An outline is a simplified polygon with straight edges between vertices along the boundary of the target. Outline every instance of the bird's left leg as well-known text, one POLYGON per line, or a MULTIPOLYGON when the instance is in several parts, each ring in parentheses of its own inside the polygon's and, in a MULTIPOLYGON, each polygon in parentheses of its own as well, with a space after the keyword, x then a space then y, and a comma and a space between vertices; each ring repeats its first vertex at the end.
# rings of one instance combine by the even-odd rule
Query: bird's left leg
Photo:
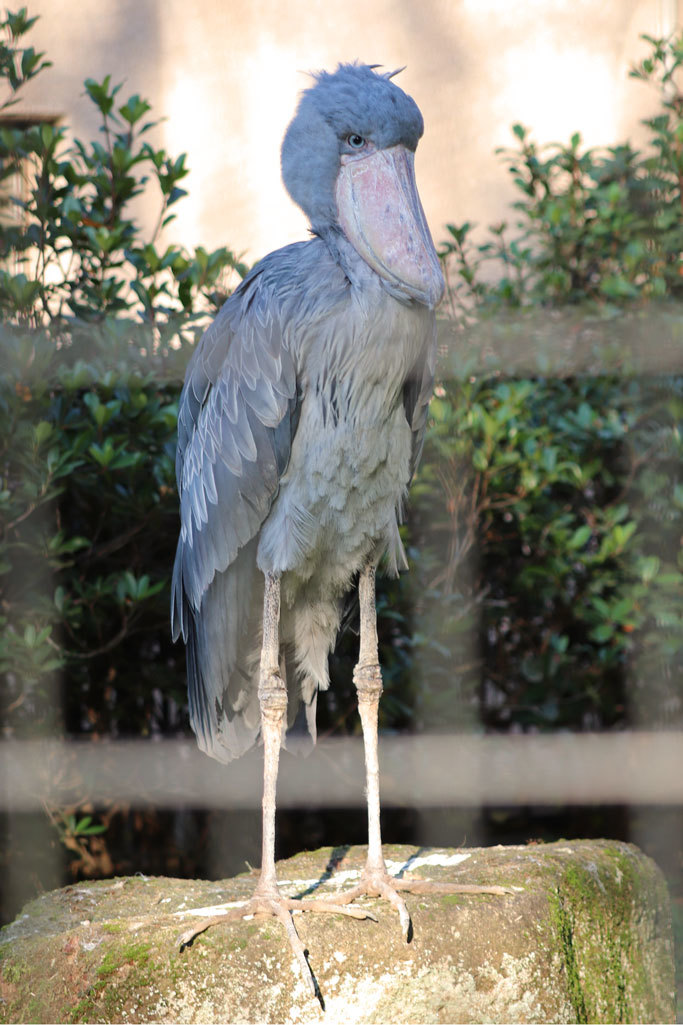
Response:
POLYGON ((260 876, 252 898, 243 905, 210 918, 202 919, 180 937, 181 948, 190 943, 199 934, 212 926, 252 915, 274 917, 282 923, 299 964, 303 976, 314 996, 317 988, 302 944, 291 915, 296 911, 339 913, 358 919, 374 919, 374 915, 364 909, 322 899, 300 899, 283 897, 278 888, 275 864, 275 830, 276 788, 280 750, 287 709, 287 690, 279 668, 279 637, 280 583, 279 576, 268 572, 265 579, 262 645, 258 694, 261 713, 261 730, 264 748, 264 764, 262 806, 262 859, 260 876))
POLYGON ((358 884, 336 899, 348 902, 360 896, 383 897, 397 910, 405 940, 410 940, 412 928, 409 912, 399 890, 415 893, 482 893, 501 894, 513 892, 502 886, 482 886, 433 882, 428 880, 397 878, 389 875, 383 856, 381 839, 378 749, 378 707, 383 688, 379 662, 375 594, 375 566, 367 565, 359 577, 360 627, 359 659, 354 671, 365 751, 368 822, 368 852, 366 864, 358 884))

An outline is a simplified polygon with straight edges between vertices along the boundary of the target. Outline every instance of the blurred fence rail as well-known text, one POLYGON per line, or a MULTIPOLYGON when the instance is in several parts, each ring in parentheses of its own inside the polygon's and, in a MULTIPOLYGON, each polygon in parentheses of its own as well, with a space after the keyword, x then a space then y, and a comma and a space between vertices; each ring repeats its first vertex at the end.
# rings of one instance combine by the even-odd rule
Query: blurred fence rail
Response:
MULTIPOLYGON (((507 736, 446 734, 381 736, 380 747, 382 805, 416 807, 506 805, 683 804, 683 732, 624 732, 616 734, 574 734, 507 736)), ((157 740, 151 739, 91 742, 27 741, 10 740, 0 743, 0 811, 27 812, 49 805, 65 806, 86 799, 97 805, 114 801, 169 808, 188 807, 230 809, 257 807, 261 799, 261 754, 259 749, 226 767, 203 755, 191 739, 157 740)), ((364 761, 361 738, 323 739, 308 758, 284 756, 278 788, 278 807, 351 807, 364 805, 364 761)))

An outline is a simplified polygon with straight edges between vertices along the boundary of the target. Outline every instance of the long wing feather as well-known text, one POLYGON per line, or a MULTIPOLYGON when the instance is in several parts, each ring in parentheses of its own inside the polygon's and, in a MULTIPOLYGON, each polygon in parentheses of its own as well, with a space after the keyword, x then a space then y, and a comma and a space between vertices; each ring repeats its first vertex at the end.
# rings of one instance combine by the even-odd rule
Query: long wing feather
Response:
POLYGON ((255 556, 258 532, 276 496, 280 478, 286 468, 298 417, 299 400, 294 360, 284 337, 278 299, 261 267, 246 279, 205 333, 189 364, 179 406, 176 467, 181 509, 181 530, 173 573, 172 631, 186 642, 191 725, 203 750, 226 762, 252 745, 259 729, 257 696, 249 685, 253 667, 249 665, 260 642, 260 609, 263 587, 255 556))

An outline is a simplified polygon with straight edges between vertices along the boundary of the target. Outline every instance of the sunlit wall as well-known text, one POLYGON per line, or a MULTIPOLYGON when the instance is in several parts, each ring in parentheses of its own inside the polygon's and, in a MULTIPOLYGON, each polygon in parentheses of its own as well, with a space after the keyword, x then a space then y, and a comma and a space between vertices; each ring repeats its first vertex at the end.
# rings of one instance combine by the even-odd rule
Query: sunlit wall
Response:
MULTIPOLYGON (((279 179, 279 144, 309 70, 356 58, 391 68, 407 65, 397 82, 415 97, 425 114, 426 132, 418 153, 419 184, 436 241, 443 237, 443 224, 467 219, 484 225, 503 217, 512 194, 494 148, 511 142, 510 124, 521 120, 542 141, 565 139, 578 129, 590 145, 613 143, 628 136, 638 138, 640 118, 653 111, 657 99, 647 86, 628 79, 628 66, 644 52, 639 33, 664 34, 676 27, 678 0, 470 0, 291 0, 285 5, 269 0, 248 4, 211 0, 195 5, 176 0, 35 0, 28 9, 42 16, 33 35, 55 64, 27 95, 30 109, 61 113, 78 134, 92 132, 95 124, 83 94, 82 79, 111 73, 114 80, 125 80, 124 90, 147 96, 162 121, 156 139, 174 155, 187 150, 192 171, 188 184, 190 196, 181 203, 170 235, 185 245, 230 246, 252 260, 271 249, 305 236, 306 220, 285 195, 279 179)), ((151 225, 156 214, 148 209, 142 219, 151 225)))

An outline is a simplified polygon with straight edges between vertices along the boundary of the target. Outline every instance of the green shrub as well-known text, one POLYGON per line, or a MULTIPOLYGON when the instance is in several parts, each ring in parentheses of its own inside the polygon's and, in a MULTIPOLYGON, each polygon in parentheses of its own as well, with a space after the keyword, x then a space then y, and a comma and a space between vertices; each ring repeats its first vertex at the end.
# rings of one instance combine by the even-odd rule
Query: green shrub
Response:
POLYGON ((471 723, 478 708, 486 725, 498 728, 597 728, 627 723, 680 725, 682 717, 683 621, 681 616, 683 509, 681 333, 683 286, 683 97, 672 85, 683 60, 683 36, 661 41, 646 37, 653 51, 631 74, 660 86, 662 113, 647 120, 651 146, 643 153, 626 144, 603 150, 582 150, 578 133, 566 144, 538 148, 521 125, 513 126, 519 149, 501 151, 519 194, 516 223, 493 226, 484 242, 473 242, 473 224, 451 225, 441 253, 448 285, 453 354, 442 363, 422 465, 412 493, 419 589, 428 629, 418 631, 421 677, 415 696, 418 717, 429 723, 471 723), (660 366, 675 368, 672 376, 657 375, 660 366))
MULTIPOLYGON (((174 459, 178 386, 158 384, 152 374, 99 367, 79 361, 71 365, 44 335, 13 337, 5 333, 1 345, 13 357, 0 393, 3 530, 0 539, 3 630, 0 640, 0 669, 5 675, 5 728, 16 734, 64 725, 71 732, 110 734, 149 732, 155 689, 168 683, 168 579, 177 523, 174 459), (54 670, 59 670, 64 693, 55 693, 54 670)), ((181 669, 167 694, 182 702, 181 669)))
MULTIPOLYGON (((173 220, 175 204, 186 194, 180 184, 188 173, 185 153, 176 158, 147 141, 157 124, 148 118, 151 106, 137 94, 120 103, 121 85, 112 85, 109 75, 101 83, 88 78, 84 87, 99 116, 101 138, 88 142, 77 139, 67 146, 66 129, 48 123, 0 127, 0 181, 10 179, 18 169, 27 180, 26 195, 11 195, 7 205, 16 215, 4 218, 0 238, 0 258, 7 264, 0 274, 0 307, 4 320, 24 326, 48 325, 51 336, 70 346, 79 344, 91 354, 92 324, 105 324, 119 337, 125 334, 142 350, 162 351, 184 339, 191 341, 225 298, 225 272, 244 274, 247 268, 225 247, 210 253, 200 246, 192 254, 175 245, 158 248, 161 231, 173 220), (155 191, 159 208, 155 224, 147 238, 136 222, 130 206, 142 193, 152 196, 155 191)), ((50 64, 20 41, 34 23, 23 10, 0 21, 6 39, 0 50, 0 79, 8 95, 0 110, 18 102, 22 87, 50 64)), ((101 336, 106 348, 107 332, 101 336)))
MULTIPOLYGON (((86 87, 101 116, 103 142, 66 146, 60 131, 45 134, 37 127, 3 136, 3 167, 28 153, 36 166, 20 226, 2 229, 2 244, 24 268, 3 281, 10 290, 22 276, 32 303, 3 300, 16 327, 2 336, 0 551, 0 669, 3 673, 5 729, 14 734, 50 727, 103 735, 176 729, 183 722, 184 684, 181 651, 170 646, 167 630, 167 587, 177 528, 173 459, 176 400, 188 345, 207 319, 223 269, 244 269, 226 250, 189 257, 174 248, 159 256, 128 214, 130 200, 147 186, 159 190, 162 224, 177 199, 186 164, 146 144, 148 105, 134 96, 117 107, 118 90, 107 80, 86 87), (73 272, 45 283, 39 271, 66 252, 73 272), (109 223, 104 235, 89 222, 109 223)), ((646 676, 662 693, 646 717, 675 722, 681 701, 663 681, 676 678, 680 662, 680 623, 675 598, 679 582, 681 381, 620 375, 567 376, 502 379, 464 362, 443 366, 421 469, 413 490, 409 541, 414 573, 379 587, 388 689, 383 711, 385 726, 469 720, 480 705, 490 726, 582 728, 626 722, 629 677, 646 676)), ((586 251, 614 227, 611 209, 597 200, 598 160, 579 156, 577 139, 543 164, 524 133, 519 132, 523 152, 517 163, 526 238, 498 252, 500 281, 486 286, 447 245, 444 264, 457 269, 463 303, 482 325, 498 308, 557 300, 553 261, 586 251), (584 200, 575 235, 570 220, 549 214, 551 202, 577 210, 579 193, 584 200)), ((23 11, 2 23, 9 36, 2 65, 12 93, 46 64, 42 55, 17 47, 31 23, 23 11)), ((646 188, 649 157, 633 153, 633 180, 618 210, 634 236, 649 223, 628 214, 646 188)), ((610 259, 595 260, 592 278, 574 261, 584 294, 605 298, 622 251, 612 246, 610 259)), ((639 74, 666 76, 681 50, 661 43, 639 74)), ((322 719, 337 723, 340 707, 355 708, 349 674, 336 670, 340 690, 322 719)), ((640 297, 656 294, 659 258, 641 268, 640 297)), ((677 99, 666 98, 669 135, 676 137, 677 99)), ((672 186, 646 203, 677 206, 672 186)), ((621 338, 621 321, 608 307, 614 337, 621 338)), ((456 348, 456 361, 474 335, 465 333, 456 348)), ((555 335, 576 331, 555 321, 555 335)))
MULTIPOLYGON (((0 403, 0 668, 5 735, 63 729, 100 735, 157 731, 168 710, 185 701, 182 667, 168 677, 176 658, 168 638, 168 581, 178 523, 174 463, 177 399, 190 344, 194 342, 245 267, 227 248, 189 253, 178 246, 159 247, 160 232, 172 220, 187 171, 185 154, 175 159, 148 142, 155 126, 148 103, 135 94, 123 101, 108 75, 102 82, 86 81, 85 88, 100 117, 100 139, 67 143, 65 129, 48 124, 4 126, 0 129, 0 179, 11 182, 18 168, 25 179, 25 192, 12 196, 0 229, 0 310, 3 316, 0 403), (131 203, 143 194, 157 197, 159 216, 146 237, 131 213, 131 203)), ((44 56, 21 44, 35 21, 23 9, 0 20, 0 79, 6 93, 2 109, 16 103, 25 84, 49 65, 44 56)))
POLYGON ((595 300, 616 302, 661 297, 683 298, 683 219, 681 215, 683 171, 683 97, 674 86, 674 77, 683 62, 683 36, 659 41, 645 35, 653 50, 630 75, 659 86, 661 113, 643 122, 650 132, 649 146, 643 153, 626 143, 604 149, 582 149, 580 134, 574 134, 568 145, 538 146, 520 123, 513 126, 518 148, 500 150, 519 196, 513 207, 519 215, 512 230, 506 221, 491 227, 488 239, 475 245, 472 223, 447 226, 450 237, 442 248, 448 285, 447 297, 452 315, 460 320, 474 308, 573 303, 595 300))
MULTIPOLYGON (((678 298, 681 211, 677 169, 681 103, 667 94, 661 116, 650 121, 660 161, 627 147, 581 154, 578 137, 544 157, 520 128, 518 153, 506 155, 522 193, 516 239, 500 226, 487 242, 474 246, 470 226, 452 227, 443 251, 456 339, 452 356, 444 358, 405 535, 414 570, 397 581, 380 580, 378 595, 386 694, 380 710, 385 728, 484 726, 497 729, 596 728, 627 723, 680 723, 683 650, 680 602, 683 499, 681 472, 682 377, 625 370, 622 351, 636 311, 678 298), (553 373, 549 341, 563 354, 607 326, 608 343, 590 348, 581 368, 553 373), (537 333, 539 342, 522 371, 510 369, 518 342, 537 333), (591 299, 590 314, 545 313, 548 306, 591 299), (548 333, 539 332, 533 308, 539 308, 548 333)), ((0 178, 17 166, 31 169, 27 195, 15 199, 21 218, 0 228, 0 302, 5 323, 0 336, 0 700, 6 737, 60 731, 94 737, 186 731, 184 655, 168 638, 168 588, 178 525, 173 467, 176 405, 189 348, 244 267, 229 250, 161 248, 158 235, 180 197, 186 164, 147 144, 149 106, 136 95, 121 103, 109 78, 85 86, 101 117, 101 139, 68 145, 63 130, 52 126, 0 129, 0 178), (130 202, 148 188, 159 196, 158 226, 145 238, 130 212, 130 202)), ((22 12, 5 16, 0 72, 12 102, 25 82, 47 65, 42 55, 19 45, 32 21, 22 12)), ((334 689, 320 701, 320 728, 358 729, 350 667, 356 646, 346 639, 332 667, 334 689)), ((637 72, 644 78, 666 77, 682 53, 680 43, 653 43, 653 58, 637 72)), ((51 811, 63 835, 81 851, 90 830, 72 809, 51 811)), ((675 351, 678 307, 657 313, 675 351)))
POLYGON ((579 377, 451 381, 441 386, 432 406, 424 459, 412 496, 416 568, 428 627, 420 631, 420 684, 415 696, 418 719, 427 725, 471 723, 478 707, 488 727, 595 729, 625 724, 680 726, 683 716, 683 618, 681 611, 683 504, 681 418, 683 414, 683 379, 605 375, 579 377))

